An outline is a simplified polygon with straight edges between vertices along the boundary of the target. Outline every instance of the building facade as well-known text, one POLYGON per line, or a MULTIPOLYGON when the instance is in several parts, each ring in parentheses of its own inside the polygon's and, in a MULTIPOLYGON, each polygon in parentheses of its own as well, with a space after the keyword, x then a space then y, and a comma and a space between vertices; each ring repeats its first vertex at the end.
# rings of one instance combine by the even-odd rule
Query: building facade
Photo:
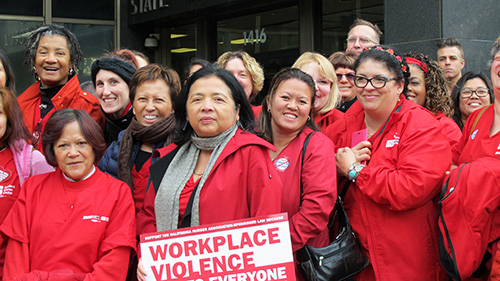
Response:
POLYGON ((184 78, 187 65, 193 57, 214 61, 223 52, 233 50, 244 50, 251 54, 263 65, 267 82, 280 69, 291 65, 303 51, 317 51, 327 56, 336 51, 345 50, 348 28, 356 18, 362 18, 377 24, 384 33, 381 42, 395 46, 403 52, 414 51, 426 53, 432 58, 436 58, 436 44, 440 38, 457 37, 464 47, 466 63, 465 70, 485 70, 492 44, 500 34, 500 19, 494 15, 499 9, 496 0, 467 1, 463 0, 433 0, 411 1, 381 0, 163 0, 87 0, 83 1, 47 0, 24 0, 20 1, 5 1, 0 8, 0 47, 7 52, 14 68, 18 95, 34 82, 34 76, 24 63, 24 44, 29 32, 41 24, 51 23, 64 25, 77 35, 85 57, 78 74, 81 82, 90 79, 90 64, 104 52, 118 48, 129 48, 144 52, 152 61, 173 67, 184 78))

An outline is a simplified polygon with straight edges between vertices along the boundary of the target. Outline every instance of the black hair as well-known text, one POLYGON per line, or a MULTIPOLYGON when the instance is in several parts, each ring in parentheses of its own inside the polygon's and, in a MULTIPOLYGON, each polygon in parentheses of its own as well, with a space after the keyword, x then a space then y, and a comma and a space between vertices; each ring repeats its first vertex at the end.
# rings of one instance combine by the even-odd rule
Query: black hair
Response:
POLYGON ((358 67, 365 61, 371 59, 379 62, 385 65, 388 70, 395 75, 396 81, 400 82, 403 81, 404 83, 404 88, 402 93, 406 96, 408 88, 410 73, 410 71, 405 59, 400 53, 393 48, 388 46, 380 45, 374 47, 366 48, 360 55, 354 64, 354 70, 357 71, 358 67))
POLYGON ((70 61, 74 73, 79 67, 79 63, 81 62, 83 55, 78 41, 74 34, 64 27, 59 25, 44 25, 31 32, 31 33, 26 44, 25 63, 29 65, 30 70, 34 72, 35 62, 36 53, 40 39, 45 36, 50 36, 57 35, 62 36, 66 39, 70 53, 70 61))
POLYGON ((176 137, 174 141, 177 145, 182 145, 190 139, 193 129, 186 119, 187 113, 186 105, 191 87, 198 79, 214 76, 222 80, 229 88, 235 104, 235 111, 239 109, 239 122, 242 129, 253 133, 255 124, 254 115, 249 102, 242 87, 235 77, 228 71, 212 64, 210 64, 197 71, 190 77, 189 77, 185 86, 182 90, 175 103, 174 108, 174 112, 176 120, 176 137))
MULTIPOLYGON (((315 112, 314 108, 315 96, 315 83, 312 77, 308 74, 304 72, 297 68, 287 68, 278 72, 272 79, 269 92, 267 99, 269 101, 273 99, 279 86, 284 82, 291 79, 296 79, 301 81, 305 83, 309 88, 311 92, 311 108, 309 113, 309 117, 305 124, 305 125, 311 128, 316 131, 318 131, 318 128, 314 121, 315 119, 315 112)), ((272 119, 271 113, 269 112, 269 108, 268 103, 265 99, 262 106, 262 112, 260 116, 259 123, 259 130, 258 134, 263 138, 269 142, 273 143, 274 141, 272 133, 272 127, 271 123, 272 119)))
POLYGON ((492 85, 490 80, 488 76, 481 72, 474 72, 470 71, 463 74, 461 78, 457 81, 456 85, 455 85, 451 94, 451 98, 453 103, 454 113, 452 118, 457 124, 460 128, 462 130, 465 124, 462 122, 462 118, 460 110, 460 100, 461 96, 460 94, 462 89, 467 81, 475 78, 479 78, 484 82, 488 89, 490 99, 490 103, 493 104, 495 99, 495 97, 492 89, 492 85))

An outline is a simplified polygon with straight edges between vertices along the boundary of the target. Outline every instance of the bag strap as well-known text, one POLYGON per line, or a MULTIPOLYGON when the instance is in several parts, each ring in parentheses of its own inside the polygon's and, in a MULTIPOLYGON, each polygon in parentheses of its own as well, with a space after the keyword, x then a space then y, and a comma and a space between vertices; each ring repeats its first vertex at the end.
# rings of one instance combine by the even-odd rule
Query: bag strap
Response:
POLYGON ((476 119, 475 119, 470 131, 469 135, 471 135, 476 127, 478 123, 480 118, 483 114, 491 105, 490 105, 483 107, 479 113, 476 117, 476 119))
POLYGON ((310 140, 310 139, 315 132, 312 132, 308 134, 304 142, 302 150, 301 168, 300 177, 300 198, 299 208, 301 207, 302 201, 303 188, 302 177, 302 172, 304 161, 305 156, 308 144, 310 140))
MULTIPOLYGON (((459 273, 457 264, 456 260, 456 256, 447 225, 443 216, 442 209, 442 200, 444 200, 444 195, 445 195, 448 188, 449 182, 451 177, 455 171, 455 169, 450 175, 446 181, 444 185, 440 194, 440 200, 438 203, 438 217, 442 224, 445 236, 449 246, 452 257, 451 258, 453 264, 452 265, 454 269, 454 272, 459 273)), ((462 170, 468 163, 467 161, 460 169, 457 176, 457 180, 455 184, 455 189, 457 186, 460 174, 462 170)), ((444 243, 442 235, 439 235, 439 243, 444 246, 444 243)), ((458 273, 458 279, 460 275, 458 273)), ((440 255, 442 254, 441 252, 440 255)))

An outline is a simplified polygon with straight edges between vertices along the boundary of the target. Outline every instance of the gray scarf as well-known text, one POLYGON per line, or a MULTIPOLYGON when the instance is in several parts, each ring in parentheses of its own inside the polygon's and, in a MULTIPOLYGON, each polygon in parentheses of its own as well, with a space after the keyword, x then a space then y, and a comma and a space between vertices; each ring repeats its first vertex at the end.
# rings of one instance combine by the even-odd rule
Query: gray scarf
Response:
POLYGON ((181 193, 192 174, 196 165, 200 150, 213 150, 205 170, 198 184, 193 202, 191 216, 191 226, 195 226, 199 225, 199 201, 200 193, 205 182, 220 155, 229 141, 236 133, 239 121, 227 130, 214 137, 208 138, 199 138, 194 132, 190 140, 181 146, 171 162, 161 181, 155 200, 155 210, 157 227, 157 231, 164 231, 178 228, 179 214, 179 198, 181 193))

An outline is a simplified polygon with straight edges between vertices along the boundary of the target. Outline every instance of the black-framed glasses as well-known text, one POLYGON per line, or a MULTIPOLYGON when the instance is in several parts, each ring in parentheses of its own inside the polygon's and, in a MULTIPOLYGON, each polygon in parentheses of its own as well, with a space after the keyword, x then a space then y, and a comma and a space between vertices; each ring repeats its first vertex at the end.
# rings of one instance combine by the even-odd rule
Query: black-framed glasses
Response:
POLYGON ((489 89, 487 88, 480 87, 475 90, 472 90, 468 88, 464 88, 460 93, 461 98, 463 99, 467 99, 472 97, 473 93, 474 93, 479 97, 487 97, 489 94, 489 89))
POLYGON ((349 82, 353 82, 355 75, 354 73, 350 73, 344 74, 336 73, 337 79, 339 83, 342 79, 344 76, 349 82))
POLYGON ((394 78, 389 78, 381 76, 370 78, 370 79, 366 77, 360 76, 355 76, 354 78, 354 82, 357 88, 364 88, 368 85, 369 81, 373 87, 378 89, 379 88, 384 88, 387 82, 392 80, 396 81, 398 79, 394 78))

